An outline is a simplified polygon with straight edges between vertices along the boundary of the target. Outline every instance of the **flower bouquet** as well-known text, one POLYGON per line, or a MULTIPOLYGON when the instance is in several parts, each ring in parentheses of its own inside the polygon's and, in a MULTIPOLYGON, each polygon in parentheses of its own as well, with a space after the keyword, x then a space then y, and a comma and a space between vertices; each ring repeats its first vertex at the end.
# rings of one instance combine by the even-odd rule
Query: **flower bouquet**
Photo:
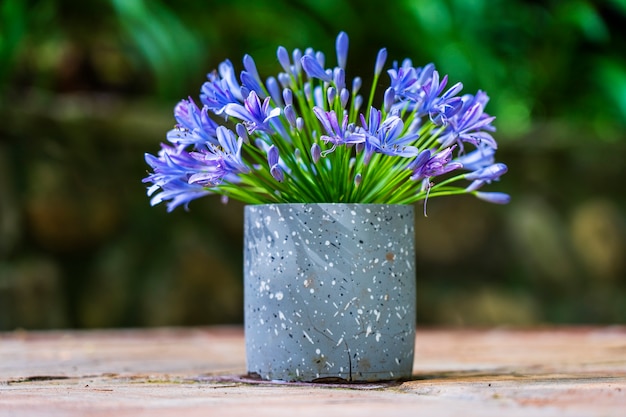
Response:
POLYGON ((243 59, 244 69, 237 78, 233 64, 228 60, 221 63, 202 86, 198 104, 191 98, 179 102, 174 109, 177 126, 167 134, 168 143, 163 145, 157 155, 146 154, 146 161, 153 170, 143 181, 152 184, 148 189, 152 205, 167 201, 168 212, 181 205, 187 208, 190 201, 211 194, 217 194, 251 204, 284 203, 347 203, 408 204, 439 196, 469 194, 493 203, 507 203, 510 198, 505 193, 480 191, 482 186, 497 179, 507 171, 506 165, 493 161, 497 145, 492 135, 494 118, 483 111, 489 99, 485 92, 461 95, 462 86, 460 82, 448 87, 448 76, 441 77, 433 64, 415 68, 409 59, 393 64, 387 71, 389 86, 383 90, 379 83, 387 58, 387 49, 381 49, 376 56, 372 86, 363 94, 362 78, 356 76, 350 81, 347 75, 348 36, 342 31, 336 39, 336 67, 327 69, 325 55, 310 48, 303 51, 296 49, 290 54, 283 46, 278 48, 277 57, 283 71, 262 81, 252 57, 246 54, 243 59))

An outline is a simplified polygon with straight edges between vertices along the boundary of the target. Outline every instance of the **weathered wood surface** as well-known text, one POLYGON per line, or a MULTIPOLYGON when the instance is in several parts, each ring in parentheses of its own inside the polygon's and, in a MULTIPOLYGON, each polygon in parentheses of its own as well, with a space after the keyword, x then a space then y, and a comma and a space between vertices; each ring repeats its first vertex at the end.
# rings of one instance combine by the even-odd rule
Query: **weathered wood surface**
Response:
POLYGON ((413 379, 402 383, 351 385, 284 384, 254 381, 245 379, 243 335, 240 328, 152 329, 148 330, 24 332, 0 333, 0 416, 219 416, 379 416, 402 415, 447 416, 626 416, 626 327, 576 328, 513 330, 504 329, 474 330, 418 329, 413 379))

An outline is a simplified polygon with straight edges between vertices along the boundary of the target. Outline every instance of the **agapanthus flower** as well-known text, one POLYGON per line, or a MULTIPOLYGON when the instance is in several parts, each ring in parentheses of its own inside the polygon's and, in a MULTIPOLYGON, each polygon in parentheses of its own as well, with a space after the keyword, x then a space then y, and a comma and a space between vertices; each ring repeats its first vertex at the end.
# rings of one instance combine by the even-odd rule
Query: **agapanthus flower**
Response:
POLYGON ((336 65, 328 66, 325 53, 309 48, 289 50, 281 46, 277 49, 278 73, 262 78, 251 55, 243 56, 243 69, 238 73, 230 59, 223 61, 200 88, 199 104, 192 98, 181 100, 174 108, 175 127, 166 134, 167 142, 156 155, 146 154, 146 161, 152 171, 145 179, 152 204, 166 203, 169 211, 179 206, 187 208, 190 201, 211 194, 237 199, 250 204, 304 202, 408 204, 444 195, 469 194, 500 205, 511 198, 503 193, 477 190, 499 179, 507 170, 506 165, 495 161, 497 144, 492 135, 494 118, 485 112, 489 97, 482 90, 472 94, 462 93, 462 82, 450 83, 448 75, 440 75, 432 62, 418 68, 408 59, 394 62, 384 71, 389 52, 386 48, 378 50, 373 70, 373 81, 368 91, 363 85, 363 77, 348 72, 349 42, 347 34, 341 31, 335 42, 336 65), (384 92, 379 104, 373 103, 377 91, 384 92), (386 78, 387 86, 379 86, 386 78))
POLYGON ((245 100, 243 105, 236 103, 227 104, 224 111, 227 115, 243 121, 244 126, 246 126, 248 133, 252 133, 257 130, 271 133, 272 129, 269 123, 270 119, 277 117, 281 112, 280 108, 274 107, 270 107, 270 97, 268 97, 262 102, 255 91, 251 91, 245 100))
POLYGON ((418 154, 418 149, 410 144, 415 142, 419 135, 416 133, 405 132, 403 120, 399 117, 394 115, 388 117, 381 123, 382 115, 381 111, 371 107, 370 112, 369 124, 366 122, 364 116, 361 114, 361 121, 366 132, 365 140, 366 144, 365 151, 365 161, 368 162, 373 153, 377 152, 392 156, 412 157, 418 154))
POLYGON ((208 74, 208 81, 204 83, 201 89, 200 100, 211 111, 218 115, 222 114, 227 105, 233 103, 240 103, 244 100, 241 92, 241 88, 236 79, 234 67, 230 61, 226 60, 219 65, 218 72, 214 71, 208 74))
POLYGON ((326 112, 319 107, 314 107, 313 111, 321 124, 323 126, 326 133, 321 135, 321 140, 327 143, 331 143, 334 146, 325 153, 331 152, 336 149, 336 145, 344 145, 361 143, 365 141, 365 134, 357 131, 356 126, 348 124, 348 115, 344 114, 341 125, 339 123, 335 111, 326 112))
POLYGON ((452 161, 453 146, 442 150, 433 155, 429 150, 424 150, 421 158, 416 158, 414 164, 409 165, 409 167, 413 172, 410 179, 414 181, 418 181, 424 179, 429 180, 430 178, 442 175, 460 168, 462 168, 462 164, 452 161))

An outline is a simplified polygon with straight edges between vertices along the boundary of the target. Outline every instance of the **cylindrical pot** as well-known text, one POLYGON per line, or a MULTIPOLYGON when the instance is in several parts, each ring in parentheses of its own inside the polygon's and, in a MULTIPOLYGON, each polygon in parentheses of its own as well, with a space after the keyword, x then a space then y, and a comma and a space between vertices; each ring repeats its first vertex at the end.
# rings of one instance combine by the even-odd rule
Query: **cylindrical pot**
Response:
POLYGON ((245 337, 248 372, 263 379, 289 381, 377 381, 403 379, 411 376, 415 341, 415 290, 413 205, 346 204, 323 203, 319 204, 273 204, 245 206, 244 263, 244 303, 245 337))

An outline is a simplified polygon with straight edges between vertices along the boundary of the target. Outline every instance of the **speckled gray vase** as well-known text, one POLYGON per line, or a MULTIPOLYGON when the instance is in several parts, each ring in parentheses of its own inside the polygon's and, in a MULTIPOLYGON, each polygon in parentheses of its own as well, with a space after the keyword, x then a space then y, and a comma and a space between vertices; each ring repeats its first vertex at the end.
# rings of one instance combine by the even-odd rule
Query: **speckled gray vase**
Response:
POLYGON ((339 204, 272 204, 245 207, 244 290, 245 340, 248 372, 268 380, 299 381, 376 381, 402 379, 411 377, 415 339, 415 287, 413 205, 339 204))

